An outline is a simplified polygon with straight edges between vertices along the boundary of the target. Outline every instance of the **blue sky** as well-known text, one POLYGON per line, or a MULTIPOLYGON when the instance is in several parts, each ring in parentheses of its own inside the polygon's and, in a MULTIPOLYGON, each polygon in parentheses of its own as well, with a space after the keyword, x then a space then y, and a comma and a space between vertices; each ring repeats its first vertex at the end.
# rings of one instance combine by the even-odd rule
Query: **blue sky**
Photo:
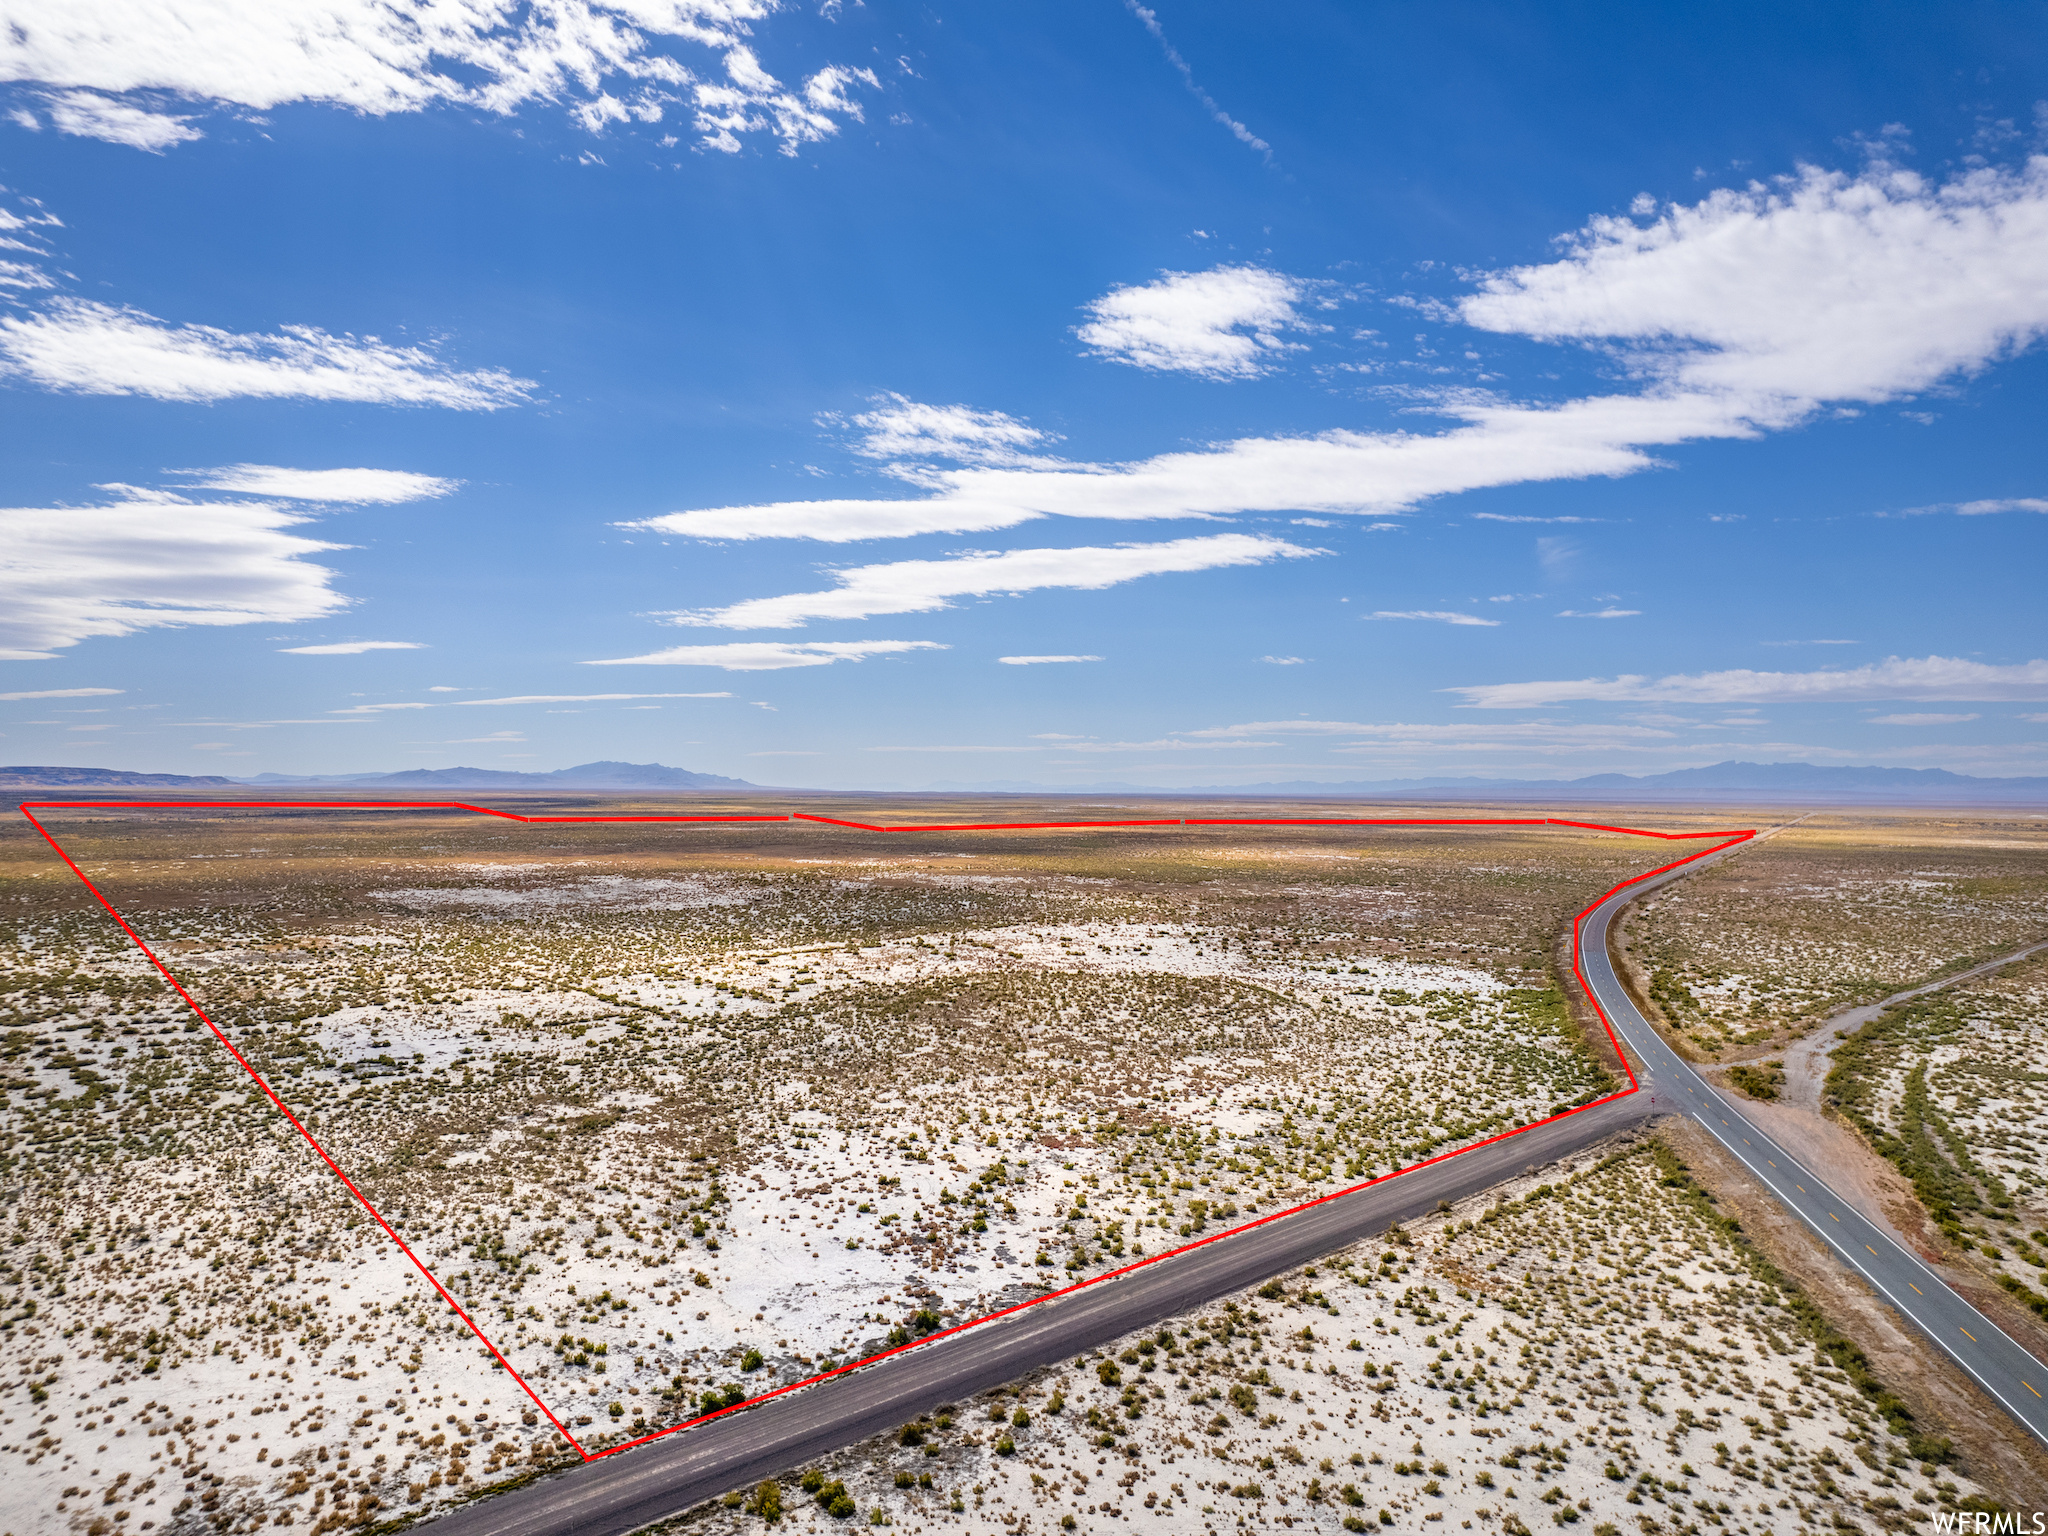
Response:
POLYGON ((1658 771, 1732 758, 2048 773, 2048 664, 2040 595, 2048 530, 2048 21, 2040 7, 973 6, 689 0, 530 5, 490 0, 0 0, 0 410, 0 759, 232 775, 653 759, 766 783, 854 788, 993 781, 1180 785, 1658 771))

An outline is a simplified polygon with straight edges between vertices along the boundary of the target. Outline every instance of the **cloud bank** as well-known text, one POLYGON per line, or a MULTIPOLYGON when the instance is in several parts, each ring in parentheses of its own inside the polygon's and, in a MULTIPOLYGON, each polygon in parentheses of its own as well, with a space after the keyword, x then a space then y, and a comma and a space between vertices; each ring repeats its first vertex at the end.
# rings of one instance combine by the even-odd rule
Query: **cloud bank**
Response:
MULTIPOLYGON (((192 499, 168 490, 115 484, 102 487, 120 498, 103 505, 0 509, 0 660, 44 659, 87 638, 120 636, 157 628, 295 622, 328 616, 349 602, 331 586, 335 573, 308 557, 344 547, 293 532, 314 514, 269 500, 192 499)), ((226 470, 172 472, 209 480, 207 488, 290 487, 298 500, 395 501, 436 496, 455 483, 406 472, 365 469, 306 471, 277 466, 240 465, 226 470)), ((416 642, 352 641, 290 648, 294 654, 335 655, 420 647, 416 642)))
POLYGON ((335 573, 308 558, 340 546, 307 538, 293 531, 307 519, 299 513, 261 502, 193 502, 159 493, 135 492, 122 501, 102 506, 0 509, 0 660, 43 660, 88 638, 122 636, 156 628, 299 622, 337 612, 347 601, 330 586, 335 573))

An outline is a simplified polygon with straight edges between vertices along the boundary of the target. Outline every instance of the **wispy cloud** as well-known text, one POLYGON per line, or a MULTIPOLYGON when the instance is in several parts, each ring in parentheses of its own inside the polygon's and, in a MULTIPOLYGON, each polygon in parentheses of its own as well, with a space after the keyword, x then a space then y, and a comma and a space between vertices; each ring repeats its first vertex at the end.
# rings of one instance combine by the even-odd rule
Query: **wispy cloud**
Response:
POLYGON ((1118 287, 1085 306, 1090 319, 1076 331, 1095 356, 1149 370, 1179 372, 1214 380, 1247 379, 1267 373, 1288 354, 1307 350, 1302 344, 1283 340, 1284 332, 1324 329, 1303 319, 1294 307, 1308 292, 1301 281, 1256 265, 1239 265, 1195 273, 1168 271, 1149 284, 1118 287))
POLYGON ((1569 515, 1551 516, 1515 515, 1481 512, 1470 514, 1472 520, 1514 524, 1586 524, 1604 522, 1605 519, 1569 515))
POLYGON ((1381 610, 1360 616, 1367 620, 1403 620, 1440 622, 1460 626, 1485 627, 1500 627, 1503 622, 1457 611, 1425 610, 1411 610, 1397 611, 1381 610))
POLYGON ((588 661, 584 665, 683 665, 716 667, 731 671, 762 671, 830 665, 842 661, 861 661, 873 656, 949 648, 936 642, 879 640, 852 642, 808 642, 756 641, 676 647, 637 656, 588 661))
POLYGON ((71 698, 119 695, 126 691, 121 689, 94 687, 6 692, 0 694, 0 701, 8 702, 57 698, 71 698))
POLYGON ((1983 516, 2015 512, 2048 514, 2048 498, 2018 497, 1986 499, 1934 504, 1875 514, 1881 517, 1905 517, 1931 515, 1983 516))
POLYGON ((674 623, 726 628, 797 628, 814 619, 859 619, 877 615, 928 612, 951 608, 953 598, 1056 588, 1098 590, 1146 576, 1256 565, 1283 558, 1305 558, 1322 552, 1263 535, 1227 534, 1150 544, 976 553, 950 559, 903 561, 837 571, 834 590, 749 600, 722 608, 675 615, 674 623))
POLYGON ((484 699, 449 701, 459 707, 498 706, 621 701, 649 699, 724 699, 734 697, 729 691, 707 692, 619 693, 606 693, 575 695, 540 695, 512 696, 484 699))
POLYGON ((1055 655, 1024 655, 1002 656, 996 658, 1000 664, 1018 666, 1063 663, 1099 662, 1104 659, 1101 655, 1081 654, 1059 654, 1055 655))
POLYGON ((360 505, 395 504, 444 497, 460 487, 461 481, 413 472, 371 468, 301 469, 270 465, 244 463, 208 469, 175 469, 162 472, 191 482, 197 488, 235 492, 270 498, 360 505))
POLYGON ((1213 744, 1225 741, 1302 737, 1329 739, 1332 752, 1374 753, 1415 748, 1454 746, 1469 750, 1560 752, 1608 748, 1652 746, 1672 740, 1675 733, 1650 725, 1537 721, 1533 722, 1430 723, 1301 720, 1256 721, 1183 732, 1184 737, 1213 744))
POLYGON ((396 641, 352 641, 282 648, 281 654, 324 656, 356 655, 377 651, 426 649, 425 643, 396 641))
POLYGON ((1305 659, 1297 656, 1286 656, 1266 655, 1259 658, 1263 663, 1281 666, 1305 665, 1305 659))
POLYGON ((1126 0, 1127 7, 1159 45, 1168 61, 1181 76, 1187 88, 1216 122, 1241 143, 1257 152, 1270 164, 1272 159, 1271 147, 1265 141, 1254 134, 1241 122, 1230 116, 1196 80, 1190 65, 1168 39, 1154 11, 1132 0, 1126 0))
POLYGON ((1981 714, 1973 713, 1894 713, 1870 717, 1869 724, 1917 727, 1957 724, 1981 719, 1981 714))
POLYGON ((1484 708, 1526 708, 1576 701, 1701 703, 1822 703, 1894 700, 2028 702, 2048 699, 2048 659, 2003 666, 1935 655, 1917 659, 1892 658, 1859 668, 1793 672, 1765 672, 1742 669, 1652 678, 1635 674, 1609 678, 1461 686, 1443 691, 1463 695, 1468 706, 1484 708))
MULTIPOLYGON (((916 479, 915 462, 934 458, 975 465, 1015 465, 1045 461, 1033 457, 1035 450, 1054 440, 1050 435, 1000 411, 980 411, 964 405, 929 405, 890 392, 877 398, 875 408, 850 419, 863 433, 855 451, 865 457, 893 461, 904 476, 916 479)), ((826 425, 837 424, 837 417, 826 417, 826 425)))
POLYGON ((276 333, 234 333, 201 324, 171 325, 137 309, 60 296, 37 311, 0 316, 0 375, 61 393, 146 396, 171 401, 213 401, 231 398, 300 398, 490 411, 526 402, 535 384, 499 369, 455 370, 425 347, 390 347, 374 337, 336 336, 313 327, 289 326, 276 333))
POLYGON ((1562 618, 1616 619, 1640 616, 1642 611, 1610 607, 1597 610, 1564 610, 1556 615, 1562 618))

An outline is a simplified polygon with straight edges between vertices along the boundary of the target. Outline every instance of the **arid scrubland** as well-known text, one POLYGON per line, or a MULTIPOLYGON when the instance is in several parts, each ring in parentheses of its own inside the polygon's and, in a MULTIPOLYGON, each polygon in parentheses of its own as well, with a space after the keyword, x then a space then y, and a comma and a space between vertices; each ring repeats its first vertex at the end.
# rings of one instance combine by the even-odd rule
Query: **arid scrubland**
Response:
POLYGON ((1912 1181, 1915 1193, 1947 1238, 1971 1254, 2015 1298, 2048 1318, 2048 1089, 2048 956, 2039 956, 1885 1011, 1834 1049, 1825 1099, 1912 1181))
POLYGON ((762 1533, 764 1507, 803 1529, 885 1522, 908 1531, 1231 1531, 1252 1523, 1320 1531, 1475 1529, 1517 1536, 1539 1526, 1652 1536, 1716 1529, 1740 1536, 1806 1531, 1919 1529, 1930 1507, 1967 1507, 1984 1496, 1870 1375, 1864 1360, 1728 1223, 1678 1160, 1659 1145, 1634 1145, 1516 1185, 978 1398, 947 1406, 901 1430, 679 1523, 691 1531, 762 1533))
MULTIPOLYGON (((447 815, 182 812, 53 815, 67 846, 368 1199, 534 1388, 534 1404, 40 842, 7 841, 0 890, 5 1219, 0 1531, 351 1529, 423 1513, 558 1462, 568 1450, 540 1405, 591 1448, 628 1438, 1608 1091, 1554 983, 1557 934, 1591 896, 1669 854, 1617 836, 1555 828, 1191 829, 886 836, 802 827, 513 827, 447 815)), ((1565 1265, 1483 1243, 1517 1229, 1562 1244, 1561 1203, 1459 1232, 1439 1258, 1469 1266, 1446 1290, 1404 1245, 1336 1267, 1345 1351, 1316 1348, 1361 1394, 1323 1405, 1322 1430, 1244 1425, 1182 1372, 1193 1442, 1266 1447, 1170 1506, 1239 1510, 1286 1490, 1288 1518, 1361 1519, 1346 1482, 1399 1523, 1427 1521, 1455 1494, 1500 1520, 1678 1499, 1689 1474, 1602 1437, 1598 1477, 1567 1419, 1535 1428, 1526 1376, 1556 1354, 1594 1381, 1652 1369, 1642 1333, 1611 1360, 1564 1327, 1570 1285, 1603 1283, 1597 1327, 1624 1325, 1592 1217, 1565 1265), (1501 1426, 1530 1422, 1522 1459, 1571 1494, 1498 1496, 1477 1475, 1514 1442, 1458 1449, 1395 1417, 1436 1361, 1501 1426), (1379 1423, 1384 1460, 1352 1468, 1338 1441, 1379 1423), (1552 1311, 1465 1320, 1490 1295, 1528 1308, 1556 1281, 1552 1311), (1412 1468, 1462 1454, 1458 1481, 1412 1468)), ((1283 1298, 1257 1298, 1260 1365, 1212 1318, 1151 1362, 1229 1355, 1277 1380, 1283 1298)), ((1698 1254, 1636 1245, 1624 1267, 1667 1300, 1698 1254)), ((1097 1408, 1165 1422, 1141 1362, 1097 1408)), ((1755 1403, 1818 1412, 1828 1395, 1791 1366, 1755 1403)), ((1032 1422, 1086 1425, 1094 1364, 1067 1389, 1076 1407, 1032 1422)), ((1023 1473, 986 1435, 985 1491, 1023 1473)), ((1794 1518, 1750 1494, 1752 1529, 1794 1518)), ((1890 1441, 1869 1439, 1887 1477, 1905 1487, 1890 1441)), ((1289 1391, 1338 1393, 1327 1371, 1289 1391)))
POLYGON ((1661 1014, 1705 1054, 1764 1045, 1804 1031, 1843 1008, 1871 1002, 1938 975, 1959 970, 2048 933, 2048 820, 2024 812, 1941 814, 1817 812, 1641 903, 1627 919, 1623 936, 1661 1014))
MULTIPOLYGON (((512 828, 453 817, 94 812, 55 817, 68 846, 393 1227, 585 1444, 605 1444, 1295 1200, 1591 1096, 1606 1086, 1551 985, 1554 934, 1585 895, 1642 866, 1642 850, 1612 836, 1541 830, 1074 833, 895 840, 805 828, 512 828)), ((4 1166, 9 1207, 0 1527, 231 1529, 259 1519, 329 1530, 428 1509, 563 1453, 553 1428, 85 894, 35 845, 16 839, 6 869, 4 1166)))

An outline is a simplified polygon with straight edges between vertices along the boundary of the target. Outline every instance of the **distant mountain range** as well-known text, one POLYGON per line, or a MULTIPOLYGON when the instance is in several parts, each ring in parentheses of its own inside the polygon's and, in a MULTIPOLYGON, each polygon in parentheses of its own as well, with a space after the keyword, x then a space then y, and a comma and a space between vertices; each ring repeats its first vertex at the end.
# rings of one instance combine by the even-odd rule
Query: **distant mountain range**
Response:
POLYGON ((236 788, 236 781, 221 776, 193 776, 170 774, 154 774, 81 767, 35 766, 0 766, 0 788, 236 788))
MULTIPOLYGON (((1371 781, 1293 781, 1166 788, 1120 782, 1056 785, 1014 780, 935 783, 929 792, 954 793, 1216 796, 1475 798, 1531 800, 1694 800, 1704 797, 1827 803, 2048 803, 2048 777, 1977 778, 1944 770, 1728 762, 1638 777, 1610 772, 1568 780, 1511 780, 1474 777, 1429 777, 1371 781)), ((251 778, 155 774, 82 767, 0 767, 0 789, 196 789, 349 787, 421 790, 478 789, 549 790, 748 790, 764 788, 747 781, 662 765, 600 761, 540 774, 464 767, 330 776, 261 775, 251 778)))
POLYGON ((656 764, 635 764, 613 761, 597 761, 542 774, 466 767, 409 770, 380 774, 310 777, 265 774, 239 781, 245 784, 279 786, 337 784, 424 788, 619 789, 749 789, 761 787, 740 779, 707 774, 656 764))
POLYGON ((137 773, 110 769, 51 767, 0 767, 0 788, 225 788, 248 787, 294 788, 330 785, 425 789, 458 788, 552 789, 751 789, 760 787, 743 780, 659 765, 600 761, 546 773, 528 773, 465 767, 411 770, 377 774, 296 776, 268 773, 249 778, 137 773))

